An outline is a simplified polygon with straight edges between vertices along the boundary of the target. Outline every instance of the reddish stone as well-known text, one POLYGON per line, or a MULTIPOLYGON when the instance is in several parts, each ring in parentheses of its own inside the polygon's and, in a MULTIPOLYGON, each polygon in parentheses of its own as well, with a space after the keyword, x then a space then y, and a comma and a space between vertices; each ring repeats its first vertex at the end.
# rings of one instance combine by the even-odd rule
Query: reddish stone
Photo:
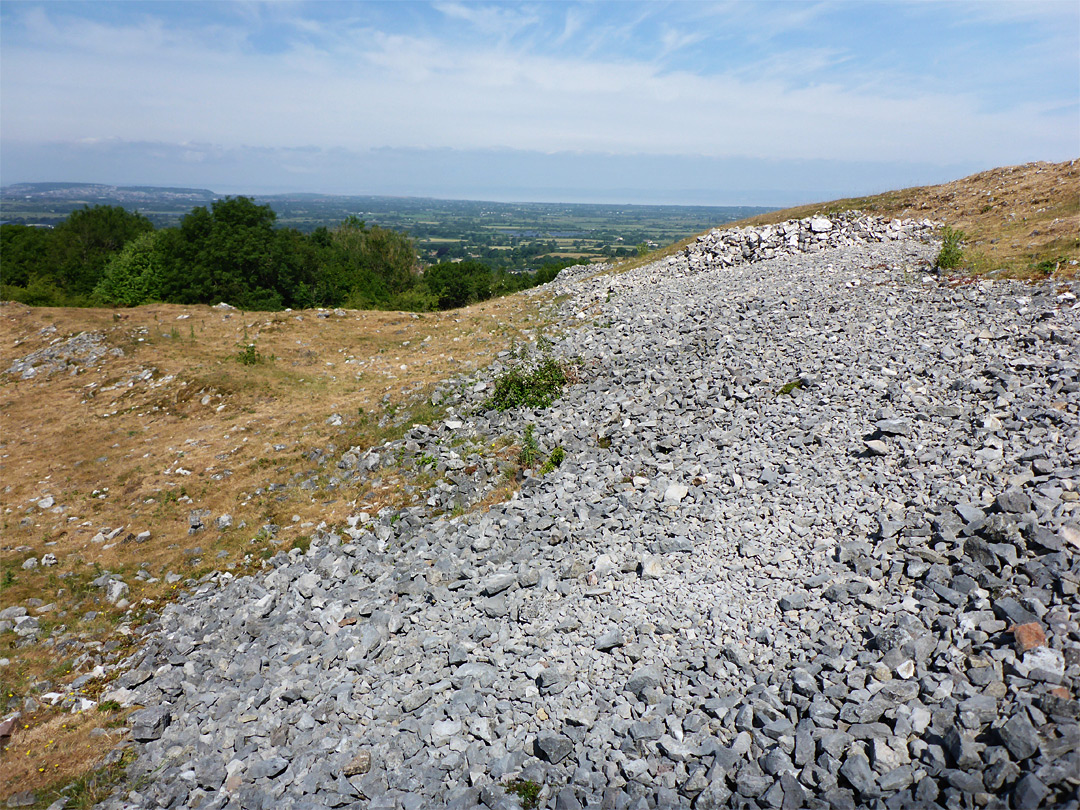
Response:
POLYGON ((1071 700, 1072 696, 1068 688, 1061 686, 1050 688, 1049 693, 1055 697, 1059 698, 1062 700, 1071 700))
POLYGON ((1023 653, 1046 644, 1046 638, 1044 630, 1040 623, 1036 622, 1025 623, 1027 624, 1014 625, 1011 629, 1018 653, 1023 653))

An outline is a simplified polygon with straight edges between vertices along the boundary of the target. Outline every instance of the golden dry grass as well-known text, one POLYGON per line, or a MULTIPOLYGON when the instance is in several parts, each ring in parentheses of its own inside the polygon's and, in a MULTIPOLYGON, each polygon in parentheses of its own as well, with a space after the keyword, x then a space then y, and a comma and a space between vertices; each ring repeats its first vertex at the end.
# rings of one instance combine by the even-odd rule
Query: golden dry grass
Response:
MULTIPOLYGON (((320 464, 307 456, 315 448, 340 454, 353 445, 369 446, 441 413, 425 397, 435 383, 489 364, 498 352, 534 337, 544 325, 543 296, 517 295, 446 313, 344 311, 321 318, 316 312, 243 313, 200 306, 154 305, 127 310, 35 308, 10 303, 0 306, 0 526, 0 608, 40 599, 42 637, 77 634, 83 642, 112 642, 133 617, 106 602, 90 581, 105 570, 124 575, 135 614, 169 599, 180 586, 165 582, 167 571, 189 578, 214 569, 249 570, 275 550, 302 543, 316 523, 340 524, 352 513, 408 503, 405 484, 386 474, 376 488, 365 482, 349 489, 264 491, 270 482, 291 483, 318 473, 320 464), (124 354, 25 380, 3 372, 16 360, 82 332, 97 332, 106 346, 124 354), (189 537, 188 515, 192 509, 208 509, 207 529, 189 537), (55 553, 58 565, 22 570, 24 559, 55 553), (252 343, 263 361, 246 366, 237 358, 252 343), (218 532, 212 519, 232 514, 233 528, 218 532), (124 527, 108 542, 92 541, 101 530, 124 527), (268 522, 282 526, 276 538, 258 532, 268 522), (396 408, 394 424, 380 427, 379 417, 396 408), (56 505, 42 510, 34 501, 52 496, 56 505), (141 567, 155 580, 143 582, 134 576, 141 567), (333 413, 342 416, 342 425, 327 424, 333 413), (146 530, 150 540, 135 541, 146 530)), ((68 672, 69 658, 42 643, 24 645, 10 632, 0 635, 1 689, 20 698, 63 685, 91 665, 68 672)), ((62 772, 74 776, 93 763, 79 758, 80 766, 19 770, 18 790, 43 789, 62 772)), ((92 728, 105 722, 104 716, 81 721, 92 728)), ((71 727, 56 732, 62 740, 75 733, 71 727)), ((1 755, 0 770, 8 771, 9 754, 1 755)), ((74 736, 65 748, 77 749, 74 736)))
POLYGON ((0 797, 35 789, 43 806, 61 796, 59 789, 81 779, 84 783, 65 793, 70 799, 69 807, 89 806, 107 796, 108 773, 96 780, 88 777, 108 750, 119 740, 126 712, 99 712, 95 710, 74 714, 52 710, 44 710, 20 719, 19 727, 1 752, 3 766, 0 770, 0 797))
MULTIPOLYGON (((778 210, 720 226, 730 228, 770 224, 822 214, 831 215, 855 209, 890 218, 932 219, 964 232, 964 270, 977 275, 990 273, 1000 278, 1047 279, 1049 270, 1054 278, 1077 278, 1080 267, 1069 262, 1080 261, 1080 160, 1053 164, 1042 162, 994 169, 941 185, 911 188, 864 197, 848 198, 778 210)), ((630 269, 680 252, 698 237, 694 236, 641 257, 618 263, 616 271, 630 269)))
POLYGON ((1038 266, 1050 261, 1056 278, 1077 278, 1078 268, 1067 261, 1080 259, 1080 160, 1057 163, 1040 162, 994 169, 941 185, 910 188, 862 198, 851 198, 791 208, 747 219, 733 225, 758 225, 855 209, 895 218, 926 218, 939 221, 965 232, 965 260, 969 269, 977 273, 995 272, 999 275, 1021 278, 1046 278, 1046 270, 1038 266))

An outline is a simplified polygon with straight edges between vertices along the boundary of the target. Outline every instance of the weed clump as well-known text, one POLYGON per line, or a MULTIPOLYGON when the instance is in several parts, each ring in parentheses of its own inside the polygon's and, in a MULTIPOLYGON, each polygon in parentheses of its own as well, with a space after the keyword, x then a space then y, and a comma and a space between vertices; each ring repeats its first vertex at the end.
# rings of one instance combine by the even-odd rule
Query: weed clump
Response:
POLYGON ((254 344, 250 343, 242 348, 235 356, 236 360, 243 365, 247 366, 251 366, 263 363, 266 358, 259 352, 254 344))
POLYGON ((505 788, 506 792, 518 796, 522 803, 523 810, 535 810, 539 805, 539 798, 541 790, 541 785, 532 780, 528 780, 516 779, 506 784, 505 788))
POLYGON ((488 407, 501 411, 522 407, 540 409, 549 407, 561 396, 564 386, 571 382, 576 368, 571 365, 547 355, 535 363, 521 362, 504 371, 496 380, 494 392, 487 403, 488 407))
POLYGON ((542 466, 539 471, 540 475, 545 475, 552 472, 564 462, 565 458, 565 451, 561 446, 557 446, 552 452, 547 460, 542 466))
POLYGON ((935 262, 935 267, 939 269, 953 269, 961 265, 963 254, 960 243, 966 237, 962 231, 945 226, 943 230, 943 240, 942 247, 935 262))
POLYGON ((532 468, 536 463, 539 457, 539 450, 537 441, 535 437, 535 425, 529 423, 525 429, 521 449, 518 456, 519 464, 524 468, 532 468))

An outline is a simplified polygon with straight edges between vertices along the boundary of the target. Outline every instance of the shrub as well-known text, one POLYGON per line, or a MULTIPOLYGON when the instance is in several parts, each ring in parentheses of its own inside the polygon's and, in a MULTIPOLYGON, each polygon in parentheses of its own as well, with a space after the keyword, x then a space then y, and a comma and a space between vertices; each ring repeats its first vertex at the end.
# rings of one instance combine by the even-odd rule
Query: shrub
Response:
POLYGON ((236 357, 237 361, 244 365, 249 366, 255 365, 264 362, 264 357, 257 349, 254 344, 248 344, 237 352, 236 357))
POLYGON ((547 408, 561 396, 563 388, 569 381, 565 364, 549 356, 534 364, 520 363, 508 369, 496 379, 494 392, 488 403, 489 407, 502 411, 517 407, 547 408))
POLYGON ((939 269, 952 269, 960 266, 963 254, 960 244, 965 236, 962 231, 945 226, 943 230, 943 240, 941 249, 935 263, 935 267, 939 269))
POLYGON ((522 803, 523 810, 534 810, 538 807, 540 794, 542 789, 541 785, 531 780, 516 779, 506 784, 505 788, 506 792, 518 796, 522 803))

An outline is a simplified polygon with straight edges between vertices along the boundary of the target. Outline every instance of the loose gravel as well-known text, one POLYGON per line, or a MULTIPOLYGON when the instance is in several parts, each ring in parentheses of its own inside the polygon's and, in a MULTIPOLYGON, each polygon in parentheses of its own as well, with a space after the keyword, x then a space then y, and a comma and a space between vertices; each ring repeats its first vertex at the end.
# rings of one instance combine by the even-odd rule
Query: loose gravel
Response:
POLYGON ((129 782, 104 808, 521 808, 530 783, 539 788, 538 808, 631 808, 1080 807, 1080 731, 1076 693, 1080 680, 1080 354, 1075 286, 948 280, 929 271, 937 250, 930 224, 850 217, 707 235, 675 257, 620 274, 571 268, 550 285, 566 299, 554 355, 579 361, 580 381, 544 411, 484 411, 494 378, 511 358, 461 386, 450 418, 385 447, 326 460, 342 486, 384 468, 426 457, 452 476, 417 506, 320 528, 306 553, 278 554, 260 576, 213 575, 147 626, 142 646, 105 699, 143 707, 131 716, 129 782), (566 459, 548 474, 528 474, 513 499, 453 517, 448 505, 477 502, 494 486, 501 472, 455 450, 521 435, 533 423, 542 459, 561 446, 566 459))

